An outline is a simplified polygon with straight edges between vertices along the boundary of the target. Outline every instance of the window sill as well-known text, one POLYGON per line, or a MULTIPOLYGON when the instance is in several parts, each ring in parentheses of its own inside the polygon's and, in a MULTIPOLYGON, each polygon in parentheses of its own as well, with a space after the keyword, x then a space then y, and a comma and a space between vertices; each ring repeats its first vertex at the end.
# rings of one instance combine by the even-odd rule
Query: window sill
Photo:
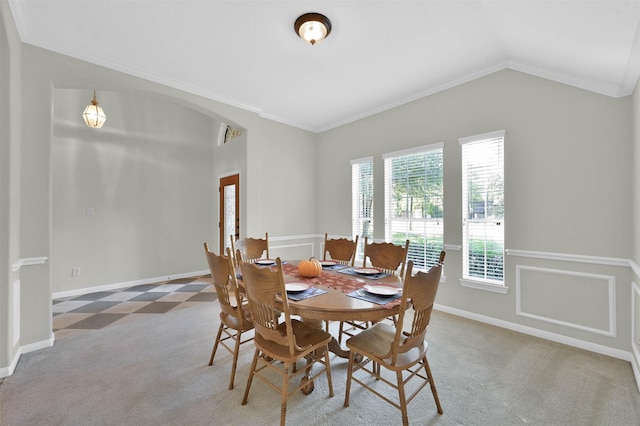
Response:
POLYGON ((476 289, 498 293, 502 294, 506 294, 509 289, 506 285, 495 284, 483 281, 474 280, 466 279, 460 279, 460 283, 463 287, 467 287, 476 289))

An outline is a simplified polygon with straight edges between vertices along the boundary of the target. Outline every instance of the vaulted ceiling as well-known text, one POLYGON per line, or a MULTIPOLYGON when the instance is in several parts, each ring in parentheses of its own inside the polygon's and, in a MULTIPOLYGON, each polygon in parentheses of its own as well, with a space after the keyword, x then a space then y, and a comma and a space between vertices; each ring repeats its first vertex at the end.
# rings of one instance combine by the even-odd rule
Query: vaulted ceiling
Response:
MULTIPOLYGON (((291 1, 197 0, 8 0, 23 42, 256 112, 262 116, 317 133, 506 68, 517 70, 613 97, 631 95, 640 74, 640 1, 608 0, 395 0, 291 1), (298 16, 307 12, 320 12, 330 18, 333 28, 327 39, 313 46, 301 41, 292 26, 298 16)), ((97 89, 108 90, 95 81, 97 89)))

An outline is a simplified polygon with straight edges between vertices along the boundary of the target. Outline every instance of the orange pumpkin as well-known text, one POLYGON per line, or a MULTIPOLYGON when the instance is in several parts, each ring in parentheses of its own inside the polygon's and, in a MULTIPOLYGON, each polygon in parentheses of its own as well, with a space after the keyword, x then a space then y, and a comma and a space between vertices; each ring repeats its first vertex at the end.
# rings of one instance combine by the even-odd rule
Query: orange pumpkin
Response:
POLYGON ((322 266, 319 261, 312 257, 308 260, 303 260, 299 262, 298 269, 301 275, 304 277, 312 278, 318 276, 322 271, 322 266))

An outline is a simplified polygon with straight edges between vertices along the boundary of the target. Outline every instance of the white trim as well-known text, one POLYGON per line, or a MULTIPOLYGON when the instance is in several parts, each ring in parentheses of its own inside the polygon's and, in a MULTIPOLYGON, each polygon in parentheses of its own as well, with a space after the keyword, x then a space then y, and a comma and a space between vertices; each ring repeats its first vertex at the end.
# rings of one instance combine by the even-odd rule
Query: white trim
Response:
POLYGON ((434 309, 443 312, 495 326, 555 342, 620 359, 631 362, 633 357, 631 352, 621 350, 553 333, 494 318, 438 304, 434 304, 434 309))
POLYGON ((462 247, 461 245, 444 244, 444 246, 443 246, 445 250, 454 251, 461 251, 462 247))
POLYGON ((269 236, 269 241, 281 241, 296 240, 301 239, 324 238, 324 234, 308 234, 306 235, 285 236, 277 237, 273 237, 269 236))
POLYGON ((158 277, 135 280, 126 282, 116 283, 93 287, 84 288, 66 291, 58 292, 52 294, 52 299, 55 299, 82 295, 102 291, 118 290, 119 289, 145 284, 153 284, 162 281, 169 280, 202 276, 211 273, 208 269, 204 270, 158 277))
POLYGON ((223 146, 224 144, 224 140, 228 124, 224 122, 221 122, 218 130, 217 145, 218 146, 223 146))
POLYGON ((20 351, 18 350, 11 362, 7 367, 0 368, 0 378, 11 376, 14 372, 18 362, 21 355, 20 351))
MULTIPOLYGON (((545 259, 550 260, 567 261, 596 264, 615 266, 630 267, 633 269, 634 262, 630 259, 616 258, 582 255, 568 254, 547 252, 543 252, 523 250, 505 249, 505 254, 512 256, 516 256, 545 259)), ((640 272, 640 268, 635 264, 636 268, 634 271, 640 272)))
MULTIPOLYGON (((628 63, 623 81, 621 86, 614 85, 589 79, 580 78, 550 71, 545 69, 518 62, 508 61, 506 68, 514 70, 571 86, 603 95, 609 96, 615 98, 631 95, 635 87, 636 83, 634 78, 632 85, 628 80, 633 77, 627 76, 630 69, 637 69, 628 63)), ((634 46, 631 51, 636 53, 637 37, 637 33, 634 42, 634 46)), ((629 59, 629 63, 638 55, 632 53, 629 59)))
POLYGON ((630 259, 628 259, 629 266, 632 270, 636 276, 640 276, 640 267, 634 260, 630 259))
POLYGON ((504 129, 500 130, 489 132, 482 134, 464 137, 458 139, 460 145, 462 145, 478 141, 493 139, 500 138, 500 137, 504 138, 506 133, 504 129))
POLYGON ((48 339, 21 346, 20 349, 21 354, 24 354, 53 346, 55 341, 55 335, 52 331, 48 339))
POLYGON ((443 142, 438 142, 432 144, 401 150, 382 154, 382 159, 392 158, 420 153, 441 149, 445 146, 443 142))
POLYGON ((47 339, 29 344, 19 347, 11 363, 8 367, 0 368, 0 378, 9 376, 13 374, 20 358, 22 354, 25 354, 34 351, 46 348, 53 346, 55 339, 55 335, 52 331, 48 339, 47 339))
POLYGON ((430 89, 420 92, 415 93, 410 96, 393 101, 376 108, 336 122, 326 124, 316 128, 303 127, 299 124, 297 125, 290 122, 284 122, 287 124, 302 128, 317 133, 321 133, 346 124, 362 119, 398 106, 401 106, 419 99, 444 91, 448 89, 496 72, 508 68, 508 62, 505 61, 485 68, 478 71, 455 77, 451 80, 442 83, 430 89))
POLYGON ((507 293, 509 289, 506 285, 496 284, 489 283, 489 282, 474 280, 466 278, 461 278, 459 279, 461 286, 471 288, 503 294, 507 293))
MULTIPOLYGON (((108 291, 121 289, 138 285, 156 283, 160 281, 201 276, 211 273, 208 269, 204 270, 177 274, 173 274, 169 276, 163 276, 110 284, 100 286, 78 289, 67 291, 57 292, 52 294, 52 299, 78 296, 100 291, 108 291)), ((285 241, 303 239, 309 239, 320 238, 324 239, 324 234, 308 234, 304 235, 279 237, 273 237, 269 236, 269 241, 285 241)), ((291 245, 274 246, 271 248, 283 248, 307 245, 311 245, 313 250, 313 243, 302 243, 291 245)))
POLYGON ((46 263, 48 257, 41 257, 21 258, 12 264, 12 272, 17 272, 22 266, 26 266, 42 264, 46 263))
POLYGON ((631 343, 633 358, 631 362, 639 392, 640 390, 640 370, 639 366, 640 362, 640 334, 639 336, 640 330, 636 330, 635 323, 636 315, 640 314, 640 307, 635 304, 635 293, 640 294, 640 287, 633 281, 631 287, 631 343))
POLYGON ((640 360, 640 353, 637 348, 634 346, 632 348, 632 358, 630 362, 631 362, 632 369, 635 377, 639 393, 640 391, 640 366, 639 368, 640 360))
MULTIPOLYGON (((218 175, 218 181, 223 178, 232 176, 237 175, 240 177, 241 173, 241 170, 237 169, 218 175)), ((219 182, 218 183, 219 185, 219 182)))
POLYGON ((355 164, 359 164, 369 162, 373 162, 373 156, 368 156, 370 157, 366 157, 355 159, 350 160, 350 164, 353 166, 355 164))
POLYGON ((301 243, 297 244, 292 244, 286 245, 274 246, 270 247, 270 251, 273 252, 273 250, 279 249, 283 249, 295 247, 299 247, 310 246, 311 248, 311 257, 315 256, 314 251, 315 253, 314 247, 314 243, 301 243))
POLYGON ((516 315, 530 318, 579 330, 610 337, 617 337, 616 322, 617 313, 616 310, 616 283, 615 276, 586 273, 556 269, 516 265, 516 315), (530 313, 522 311, 521 296, 521 271, 526 270, 562 275, 603 280, 607 282, 608 290, 608 323, 609 330, 595 328, 530 313))

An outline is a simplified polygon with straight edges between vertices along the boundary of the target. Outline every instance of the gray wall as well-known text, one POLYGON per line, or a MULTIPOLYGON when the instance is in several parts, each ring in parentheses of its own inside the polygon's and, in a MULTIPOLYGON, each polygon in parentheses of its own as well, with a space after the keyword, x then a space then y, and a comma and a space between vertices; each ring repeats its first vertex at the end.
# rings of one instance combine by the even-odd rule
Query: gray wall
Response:
POLYGON ((51 142, 52 178, 52 254, 52 289, 54 293, 109 284, 196 271, 202 269, 202 240, 213 236, 218 213, 214 209, 217 193, 217 184, 211 175, 214 146, 217 142, 219 122, 206 115, 160 97, 139 93, 98 92, 98 100, 107 115, 106 125, 101 129, 89 129, 78 117, 92 96, 88 90, 54 89, 53 137, 51 142), (71 277, 71 268, 80 268, 81 276, 71 277), (87 209, 92 209, 94 214, 87 214, 87 209))
POLYGON ((20 223, 20 116, 21 99, 20 94, 20 69, 21 47, 16 28, 9 12, 8 4, 3 1, 0 5, 0 178, 0 373, 15 361, 20 345, 19 321, 15 319, 20 316, 19 305, 20 274, 13 270, 13 262, 20 257, 19 229, 20 223))
POLYGON ((351 177, 349 160, 374 155, 374 237, 384 238, 383 153, 444 141, 445 243, 448 247, 444 271, 446 280, 438 294, 438 303, 448 311, 528 332, 534 329, 549 337, 564 336, 623 351, 629 351, 630 321, 629 297, 631 282, 628 260, 633 246, 632 139, 632 98, 614 99, 513 71, 505 70, 324 133, 318 137, 319 181, 318 230, 327 230, 350 234, 350 186, 343 184, 351 177), (505 247, 512 253, 505 258, 506 295, 461 286, 462 261, 459 247, 462 243, 461 168, 459 138, 505 129, 505 247), (606 265, 606 258, 614 258, 614 266, 606 265))
POLYGON ((630 300, 633 309, 632 326, 632 333, 631 337, 633 353, 637 363, 633 365, 636 377, 640 377, 640 371, 636 370, 640 362, 640 288, 638 284, 640 280, 640 242, 640 135, 640 120, 638 116, 640 113, 640 92, 637 84, 632 98, 633 102, 632 114, 633 130, 633 171, 632 175, 633 187, 633 199, 634 203, 633 208, 633 251, 632 255, 634 276, 631 296, 630 300))

